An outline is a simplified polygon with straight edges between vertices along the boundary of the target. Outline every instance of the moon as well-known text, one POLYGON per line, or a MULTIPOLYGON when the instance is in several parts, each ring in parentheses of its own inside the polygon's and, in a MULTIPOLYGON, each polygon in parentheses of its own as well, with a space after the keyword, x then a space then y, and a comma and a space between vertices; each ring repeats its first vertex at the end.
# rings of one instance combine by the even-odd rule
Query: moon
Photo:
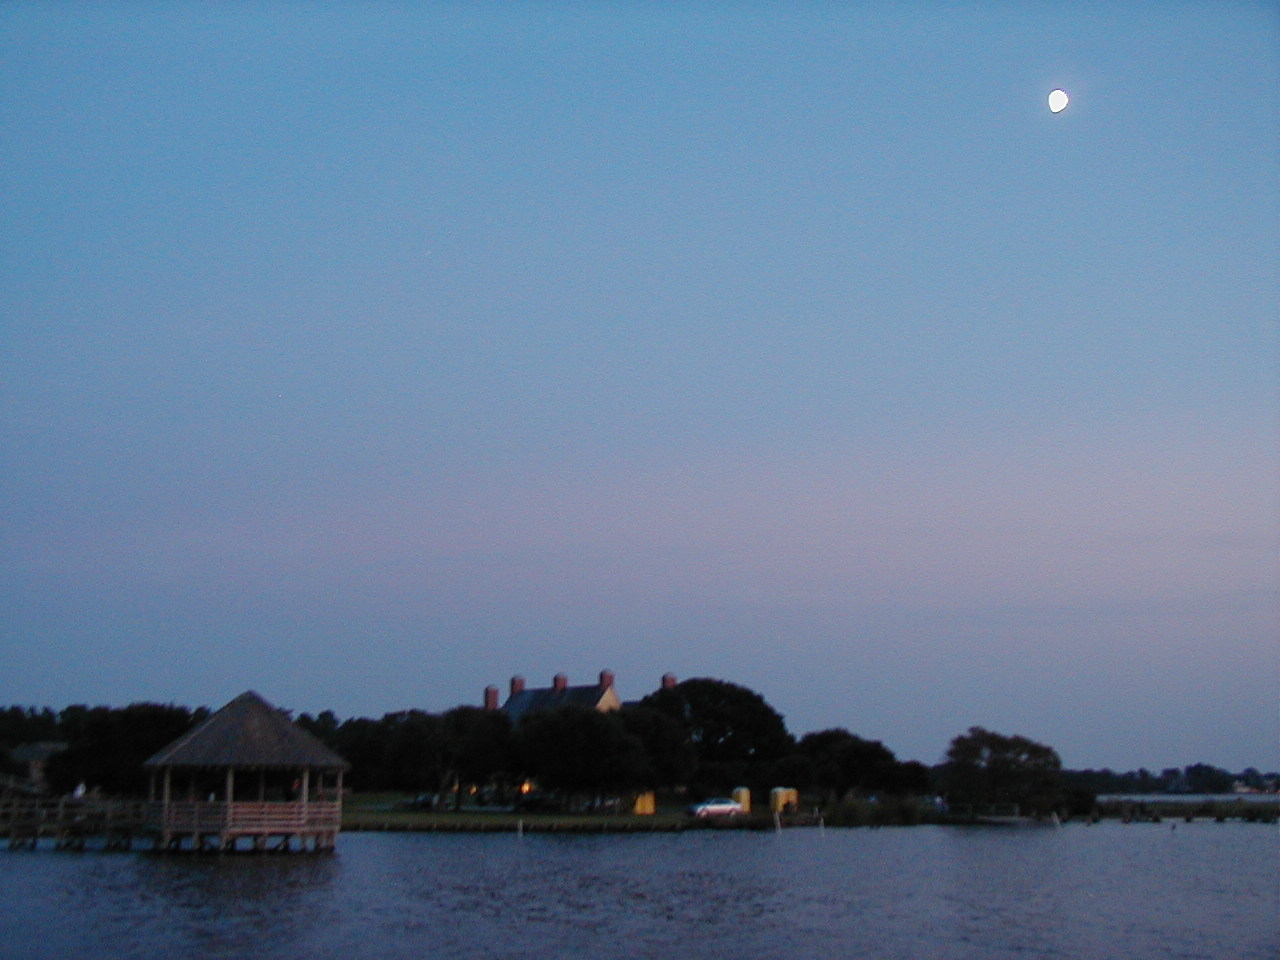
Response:
POLYGON ((1067 106, 1069 102, 1069 98, 1065 91, 1060 89, 1056 89, 1048 94, 1048 105, 1051 112, 1056 114, 1062 112, 1067 106))

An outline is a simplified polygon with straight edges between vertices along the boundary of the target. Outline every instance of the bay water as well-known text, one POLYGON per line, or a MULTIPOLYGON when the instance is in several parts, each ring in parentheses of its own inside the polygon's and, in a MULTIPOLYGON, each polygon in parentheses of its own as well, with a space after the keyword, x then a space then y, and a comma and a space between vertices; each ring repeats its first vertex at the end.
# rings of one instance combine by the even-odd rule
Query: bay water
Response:
POLYGON ((1173 824, 1069 824, 1063 827, 795 829, 779 833, 717 830, 637 835, 344 833, 335 855, 155 855, 143 853, 0 851, 0 957, 60 960, 112 958, 538 958, 879 958, 1123 958, 1130 960, 1233 957, 1274 960, 1280 956, 1280 834, 1274 825, 1198 822, 1173 824))

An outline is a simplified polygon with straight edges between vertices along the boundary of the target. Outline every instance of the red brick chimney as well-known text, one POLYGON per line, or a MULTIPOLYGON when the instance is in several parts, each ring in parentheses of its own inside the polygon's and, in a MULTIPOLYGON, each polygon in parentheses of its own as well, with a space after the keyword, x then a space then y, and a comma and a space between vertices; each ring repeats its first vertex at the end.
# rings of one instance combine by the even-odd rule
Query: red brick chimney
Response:
POLYGON ((564 691, 567 687, 568 683, 568 679, 566 675, 562 673, 557 673, 553 679, 553 690, 558 693, 564 691))
POLYGON ((484 694, 484 709, 487 711, 496 711, 499 707, 499 691, 497 687, 491 685, 485 687, 484 694))
POLYGON ((602 691, 614 686, 615 676, 613 672, 609 670, 602 670, 599 675, 599 687, 602 691))
POLYGON ((661 689, 665 690, 672 689, 677 686, 677 677, 672 673, 665 673, 661 679, 661 689))
POLYGON ((510 681, 510 696, 513 697, 525 690, 525 679, 519 675, 514 675, 510 681))

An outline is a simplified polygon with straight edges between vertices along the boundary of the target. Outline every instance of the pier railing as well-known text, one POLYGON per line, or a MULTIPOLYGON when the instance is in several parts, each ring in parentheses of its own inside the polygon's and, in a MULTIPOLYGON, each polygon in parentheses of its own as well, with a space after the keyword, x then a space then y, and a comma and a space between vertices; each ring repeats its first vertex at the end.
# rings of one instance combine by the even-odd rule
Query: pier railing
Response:
POLYGON ((290 802, 262 802, 172 801, 167 804, 155 803, 149 805, 147 826, 164 834, 191 834, 280 835, 292 833, 313 833, 339 830, 341 820, 341 804, 332 801, 290 802))
POLYGON ((27 798, 0 800, 0 835, 7 837, 9 848, 34 846, 41 837, 53 837, 58 846, 82 847, 87 837, 101 837, 108 847, 127 846, 133 836, 142 830, 148 805, 142 801, 89 798, 27 798))
POLYGON ((215 837, 233 845, 235 838, 299 837, 331 841, 341 827, 341 803, 333 801, 254 802, 172 801, 168 804, 136 800, 83 798, 7 798, 0 801, 0 836, 6 837, 10 848, 35 846, 42 837, 54 838, 56 846, 82 848, 87 838, 97 838, 108 847, 128 847, 135 837, 150 835, 168 841, 178 837, 215 837))

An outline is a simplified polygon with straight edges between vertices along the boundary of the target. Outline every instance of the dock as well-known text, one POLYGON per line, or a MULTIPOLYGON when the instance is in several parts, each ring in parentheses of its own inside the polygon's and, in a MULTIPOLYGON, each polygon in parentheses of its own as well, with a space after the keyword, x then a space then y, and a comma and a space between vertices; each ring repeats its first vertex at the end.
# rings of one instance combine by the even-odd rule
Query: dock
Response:
POLYGON ((127 799, 71 798, 50 799, 11 797, 0 800, 0 834, 10 850, 35 850, 43 840, 52 840, 55 850, 86 850, 129 851, 138 846, 158 852, 234 852, 241 848, 256 852, 333 851, 341 822, 341 807, 335 802, 260 803, 256 802, 159 802, 127 799))
POLYGON ((35 849, 42 839, 52 838, 56 849, 83 850, 91 843, 105 850, 130 850, 136 840, 146 835, 147 805, 144 801, 85 799, 45 799, 26 797, 12 797, 0 800, 0 835, 6 839, 9 850, 35 849))

